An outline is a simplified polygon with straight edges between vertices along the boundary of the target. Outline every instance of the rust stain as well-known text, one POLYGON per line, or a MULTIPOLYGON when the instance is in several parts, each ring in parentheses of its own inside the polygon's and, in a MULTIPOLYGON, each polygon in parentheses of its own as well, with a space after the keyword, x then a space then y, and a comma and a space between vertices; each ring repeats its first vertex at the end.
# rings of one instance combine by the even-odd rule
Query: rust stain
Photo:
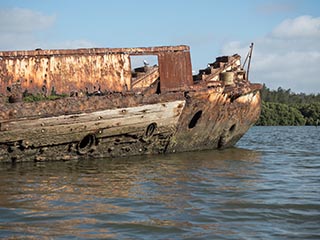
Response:
POLYGON ((161 91, 166 91, 172 89, 180 90, 185 89, 193 85, 192 74, 192 69, 191 65, 190 52, 165 52, 159 54, 160 75, 161 77, 161 91))
POLYGON ((43 55, 20 58, 20 57, 5 58, 1 60, 0 70, 1 74, 0 85, 0 93, 5 94, 7 90, 6 87, 15 84, 20 84, 23 91, 30 93, 40 93, 45 95, 49 95, 53 93, 62 94, 69 94, 70 92, 85 91, 91 92, 104 91, 116 91, 120 92, 130 89, 130 70, 129 55, 125 54, 105 54, 103 55, 77 55, 47 56, 43 55))

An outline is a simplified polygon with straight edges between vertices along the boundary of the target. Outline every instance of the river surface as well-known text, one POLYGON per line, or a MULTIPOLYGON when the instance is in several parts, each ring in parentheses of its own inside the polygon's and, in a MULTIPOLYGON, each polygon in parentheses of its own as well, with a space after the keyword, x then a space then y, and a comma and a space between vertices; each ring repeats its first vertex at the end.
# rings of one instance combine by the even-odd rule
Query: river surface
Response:
POLYGON ((88 160, 82 161, 10 164, 0 164, 0 238, 7 239, 207 239, 320 239, 320 127, 253 127, 239 142, 235 148, 217 151, 208 151, 132 158, 88 160))

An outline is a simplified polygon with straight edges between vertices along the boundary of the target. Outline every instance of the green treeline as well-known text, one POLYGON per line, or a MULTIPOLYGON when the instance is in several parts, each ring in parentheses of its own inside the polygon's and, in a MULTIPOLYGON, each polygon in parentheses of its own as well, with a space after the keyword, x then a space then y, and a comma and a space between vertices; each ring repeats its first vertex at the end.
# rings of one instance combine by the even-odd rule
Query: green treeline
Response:
POLYGON ((286 90, 280 87, 276 90, 271 90, 264 85, 261 91, 262 101, 262 105, 261 116, 255 125, 265 126, 288 125, 296 126, 303 125, 320 125, 320 94, 309 94, 301 93, 297 94, 290 91, 290 89, 286 90))

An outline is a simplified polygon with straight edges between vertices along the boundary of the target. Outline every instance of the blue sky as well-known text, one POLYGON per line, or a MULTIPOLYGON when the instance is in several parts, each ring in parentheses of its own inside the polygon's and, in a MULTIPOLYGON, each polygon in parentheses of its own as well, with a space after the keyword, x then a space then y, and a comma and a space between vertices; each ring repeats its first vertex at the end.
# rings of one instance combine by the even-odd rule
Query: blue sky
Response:
POLYGON ((238 53, 244 56, 250 43, 254 41, 255 45, 252 66, 251 82, 265 83, 271 88, 283 87, 290 88, 295 92, 320 93, 320 0, 281 0, 273 1, 257 0, 227 1, 203 0, 163 0, 159 1, 131 0, 101 1, 95 0, 87 1, 79 0, 51 1, 47 0, 31 1, 0 0, 0 50, 32 49, 39 48, 119 47, 153 46, 186 44, 191 46, 193 69, 197 71, 213 61, 217 55, 238 53))

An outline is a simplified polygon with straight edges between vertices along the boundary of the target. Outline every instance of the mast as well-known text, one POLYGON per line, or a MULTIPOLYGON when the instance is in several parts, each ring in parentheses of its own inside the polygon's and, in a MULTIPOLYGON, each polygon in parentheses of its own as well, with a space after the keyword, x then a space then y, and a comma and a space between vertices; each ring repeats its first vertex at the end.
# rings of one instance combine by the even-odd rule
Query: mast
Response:
POLYGON ((250 68, 251 60, 253 49, 253 47, 254 43, 252 43, 251 42, 249 51, 245 59, 244 63, 242 67, 243 70, 245 66, 248 59, 248 61, 247 72, 246 76, 247 74, 247 80, 249 80, 249 72, 250 68))

